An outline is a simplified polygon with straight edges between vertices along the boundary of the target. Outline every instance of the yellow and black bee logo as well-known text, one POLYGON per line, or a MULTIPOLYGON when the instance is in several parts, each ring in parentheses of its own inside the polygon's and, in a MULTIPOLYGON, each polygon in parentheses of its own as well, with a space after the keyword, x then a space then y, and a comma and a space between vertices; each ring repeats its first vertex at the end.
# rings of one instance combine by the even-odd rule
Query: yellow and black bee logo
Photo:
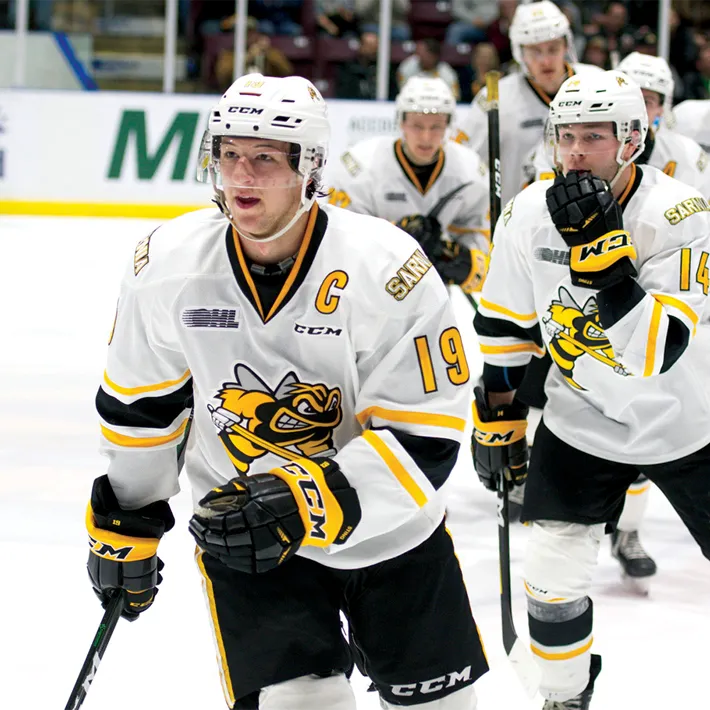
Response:
POLYGON ((254 371, 244 364, 237 364, 234 369, 235 381, 225 383, 214 398, 222 401, 218 407, 208 406, 214 424, 233 464, 241 475, 248 472, 254 460, 269 452, 289 461, 296 456, 333 456, 336 452, 333 445, 333 432, 342 420, 342 394, 338 387, 330 388, 322 383, 311 384, 301 381, 294 372, 289 372, 273 390, 254 371))
POLYGON ((616 361, 612 346, 600 323, 597 302, 593 296, 587 299, 583 307, 576 302, 567 289, 561 287, 558 292, 558 299, 551 302, 547 312, 547 318, 543 318, 543 324, 551 339, 548 349, 553 360, 560 369, 565 380, 575 389, 586 390, 574 378, 574 367, 580 357, 587 355, 610 367, 618 374, 625 376, 631 375, 621 364, 616 361))

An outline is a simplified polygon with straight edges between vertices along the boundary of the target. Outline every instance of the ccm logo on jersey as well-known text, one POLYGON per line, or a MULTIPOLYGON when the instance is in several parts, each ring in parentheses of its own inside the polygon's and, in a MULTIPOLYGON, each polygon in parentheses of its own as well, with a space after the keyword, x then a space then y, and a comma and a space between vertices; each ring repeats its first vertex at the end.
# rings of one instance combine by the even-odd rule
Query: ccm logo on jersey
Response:
POLYGON ((663 213, 671 225, 675 225, 684 219, 696 213, 704 211, 710 211, 710 206, 705 198, 699 197, 694 197, 677 204, 663 213))
POLYGON ((297 333, 309 335, 326 335, 341 336, 343 328, 333 328, 329 326, 309 326, 296 323, 294 325, 294 331, 297 333))
POLYGON ((395 685, 391 686, 392 694, 401 697, 410 697, 416 694, 421 694, 425 695, 439 692, 447 688, 450 688, 459 683, 466 683, 470 681, 471 677, 471 666, 469 665, 459 672, 452 672, 432 679, 409 684, 395 685))
POLYGON ((254 115, 262 114, 265 109, 260 109, 249 107, 237 107, 233 106, 228 109, 228 113, 234 113, 254 115))
POLYGON ((411 255, 397 271, 397 275, 389 280, 386 285, 386 291, 398 301, 403 300, 419 282, 433 265, 419 248, 411 255))

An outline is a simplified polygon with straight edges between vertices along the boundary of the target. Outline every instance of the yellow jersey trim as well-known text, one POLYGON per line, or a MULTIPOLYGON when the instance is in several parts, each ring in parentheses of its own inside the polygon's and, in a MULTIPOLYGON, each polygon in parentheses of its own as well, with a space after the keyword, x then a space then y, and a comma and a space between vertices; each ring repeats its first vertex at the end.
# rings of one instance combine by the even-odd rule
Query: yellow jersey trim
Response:
POLYGON ((531 352, 540 354, 541 356, 545 354, 545 350, 541 348, 534 343, 530 342, 531 343, 522 343, 515 345, 509 345, 491 346, 480 344, 480 351, 484 354, 499 354, 523 352, 531 352))
POLYGON ((371 430, 363 432, 363 437, 372 447, 383 460, 395 477, 415 501, 419 507, 425 506, 428 499, 421 489, 398 459, 385 443, 376 433, 371 430))
POLYGON ((652 375, 654 370, 658 336, 658 332, 660 327, 660 323, 663 312, 663 307, 657 299, 654 303, 649 329, 649 333, 646 350, 645 363, 643 374, 644 378, 652 375))
POLYGON ((536 312, 529 314, 521 314, 487 300, 488 299, 481 298, 480 304, 487 309, 503 314, 518 320, 537 320, 537 316, 536 312))
POLYGON ((669 295, 663 294, 652 294, 654 298, 662 304, 675 308, 683 313, 693 324, 693 335, 695 335, 696 328, 699 318, 693 309, 681 300, 669 295))
POLYGON ((454 416, 431 413, 402 411, 387 409, 377 406, 373 406, 367 408, 356 414, 357 421, 364 427, 366 423, 371 417, 376 416, 381 419, 389 421, 440 427, 454 429, 463 432, 466 424, 465 420, 454 416))
POLYGON ((164 436, 143 438, 139 437, 133 437, 126 435, 117 433, 101 425, 101 431, 103 435, 107 440, 116 445, 131 448, 146 448, 159 446, 168 443, 177 439, 183 434, 189 422, 189 417, 185 420, 176 431, 164 436))
POLYGON ((145 393, 163 390, 185 382, 191 375, 190 369, 186 371, 182 376, 174 380, 169 380, 152 385, 148 385, 130 388, 123 387, 117 384, 110 379, 106 371, 104 371, 104 381, 113 391, 126 396, 132 396, 145 393))

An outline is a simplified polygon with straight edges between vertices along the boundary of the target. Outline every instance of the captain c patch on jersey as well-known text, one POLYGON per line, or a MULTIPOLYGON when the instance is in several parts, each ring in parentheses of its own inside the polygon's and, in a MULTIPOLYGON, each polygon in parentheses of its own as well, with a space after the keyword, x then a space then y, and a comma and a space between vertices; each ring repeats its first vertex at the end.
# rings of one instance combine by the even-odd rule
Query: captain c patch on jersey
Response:
POLYGON ((615 355, 609 340, 600 323, 597 303, 594 297, 589 297, 583 307, 578 304, 567 289, 559 287, 558 298, 552 301, 547 310, 547 316, 541 320, 551 340, 548 347, 551 357, 560 370, 566 382, 572 387, 579 390, 586 390, 575 380, 574 369, 578 359, 586 355, 610 367, 618 374, 625 376, 631 375, 623 366, 615 360, 615 355))
POLYGON ((216 407, 208 404, 213 423, 232 463, 240 474, 248 473, 253 462, 268 452, 289 461, 296 457, 331 456, 336 453, 333 444, 333 432, 342 420, 342 393, 338 387, 330 387, 323 383, 308 383, 301 380, 295 372, 290 372, 272 387, 247 365, 240 363, 234 366, 234 380, 224 384, 214 397, 220 404, 216 407))

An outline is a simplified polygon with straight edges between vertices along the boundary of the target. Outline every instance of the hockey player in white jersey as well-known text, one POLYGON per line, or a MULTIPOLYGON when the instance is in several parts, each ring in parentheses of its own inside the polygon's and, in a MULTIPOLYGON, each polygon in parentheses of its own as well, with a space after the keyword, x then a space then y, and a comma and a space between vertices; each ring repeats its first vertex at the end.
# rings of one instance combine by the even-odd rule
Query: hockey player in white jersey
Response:
POLYGON ((706 557, 710 556, 710 365, 707 355, 710 340, 709 303, 710 205, 698 191, 649 166, 638 167, 632 162, 642 153, 649 122, 640 87, 623 73, 613 71, 566 80, 551 105, 550 118, 563 175, 531 185, 506 206, 495 232, 489 272, 475 324, 484 358, 483 389, 475 388, 473 451, 481 480, 492 488, 501 474, 515 484, 527 478, 522 518, 532 523, 524 570, 532 650, 541 666, 544 710, 587 710, 602 660, 592 653, 593 608, 589 593, 601 539, 617 523, 628 487, 642 471, 669 499, 706 557), (545 383, 547 402, 527 467, 526 409, 513 397, 531 357, 546 348, 555 362, 545 383))
POLYGON ((314 203, 328 147, 329 129, 325 102, 313 84, 301 77, 273 78, 251 73, 235 81, 211 112, 200 155, 199 179, 212 182, 219 209, 201 210, 168 222, 140 243, 122 286, 106 371, 97 398, 104 450, 110 461, 107 474, 95 480, 86 519, 92 543, 88 566, 93 587, 104 602, 117 588, 124 592, 124 615, 134 619, 153 603, 161 566, 156 554, 160 537, 174 524, 167 500, 178 491, 178 451, 188 432, 184 469, 193 489, 196 511, 190 522, 218 646, 223 686, 228 707, 243 710, 355 710, 355 700, 347 678, 354 660, 373 682, 385 707, 416 706, 418 710, 470 710, 477 705, 472 683, 488 669, 452 543, 445 529, 442 487, 455 463, 470 407, 469 370, 446 288, 415 240, 386 221, 314 203), (350 644, 341 633, 340 612, 349 618, 350 644))
POLYGON ((484 163, 469 150, 445 139, 456 107, 453 93, 441 78, 412 77, 403 87, 396 100, 396 119, 403 135, 396 139, 386 136, 367 139, 351 147, 335 163, 329 181, 333 186, 329 202, 357 212, 387 219, 406 231, 418 241, 446 284, 458 285, 468 294, 480 290, 486 273, 489 247, 488 190, 488 171, 484 163))
MULTIPOLYGON (((695 141, 668 128, 666 123, 670 116, 674 84, 671 69, 663 58, 633 52, 623 59, 617 68, 636 81, 642 89, 648 117, 649 129, 642 154, 634 161, 638 165, 648 164, 681 181, 696 188, 705 198, 710 197, 710 170, 706 153, 695 141)), ((651 484, 642 472, 627 493, 625 508, 612 539, 612 552, 636 587, 643 592, 647 591, 648 580, 658 571, 655 562, 645 550, 639 538, 639 528, 648 505, 651 484)), ((559 164, 553 168, 554 130, 544 143, 540 142, 533 160, 535 179, 549 179, 561 170, 559 164)))
POLYGON ((685 100, 673 108, 674 122, 674 129, 680 133, 695 140, 706 152, 710 152, 710 100, 685 100))
MULTIPOLYGON (((648 164, 681 181, 698 189, 705 198, 710 198, 710 171, 707 154, 697 142, 677 129, 671 131, 667 125, 673 122, 671 107, 674 84, 672 73, 666 60, 634 51, 621 61, 617 69, 632 77, 642 87, 649 121, 649 130, 643 154, 636 160, 636 164, 648 164)), ((537 145, 531 160, 533 167, 530 177, 535 180, 548 179, 555 174, 550 148, 551 144, 549 138, 537 145)))
MULTIPOLYGON (((513 55, 522 71, 501 78, 499 85, 499 103, 502 183, 501 198, 504 204, 522 189, 526 181, 522 168, 536 145, 543 135, 544 124, 548 115, 550 102, 565 79, 574 74, 600 73, 600 68, 577 63, 572 34, 568 20, 556 5, 549 0, 520 4, 515 11, 509 32, 513 55)), ((455 140, 474 149, 484 160, 488 161, 487 120, 486 108, 487 92, 484 87, 475 97, 470 109, 460 125, 455 140)))

